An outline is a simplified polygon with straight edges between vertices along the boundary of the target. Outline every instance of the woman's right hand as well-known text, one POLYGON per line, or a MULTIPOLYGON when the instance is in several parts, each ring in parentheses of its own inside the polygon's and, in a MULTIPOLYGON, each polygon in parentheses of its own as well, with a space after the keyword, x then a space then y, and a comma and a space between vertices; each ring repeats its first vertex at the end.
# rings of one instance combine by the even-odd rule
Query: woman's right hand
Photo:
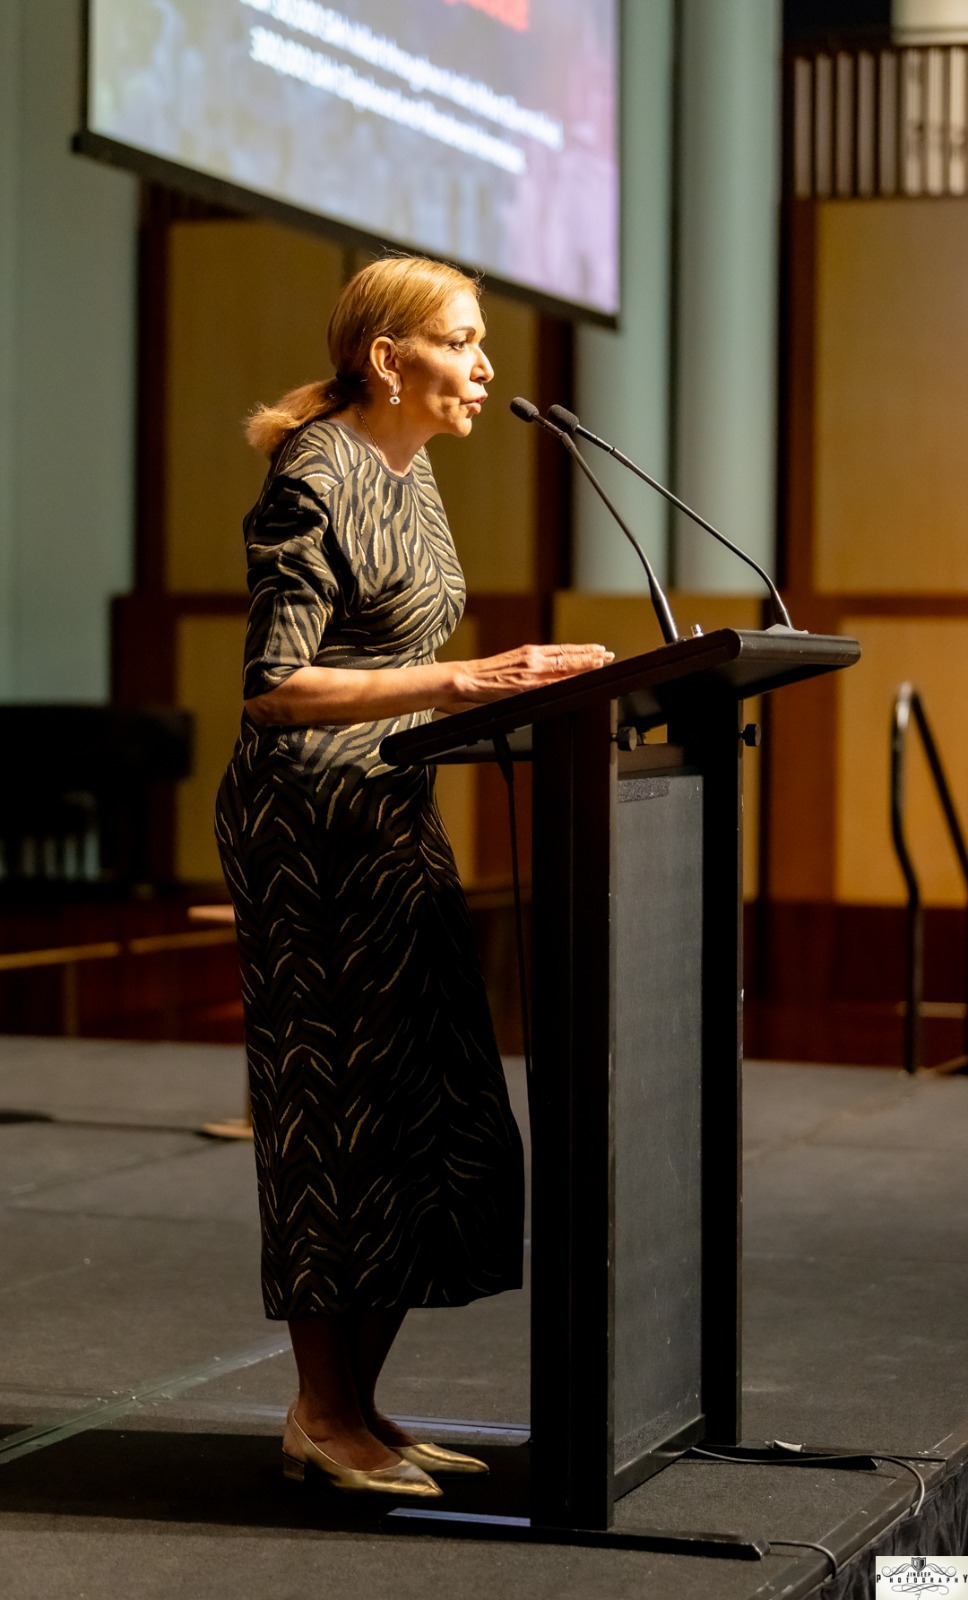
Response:
POLYGON ((549 684, 568 677, 602 667, 614 660, 614 653, 599 644, 562 644, 543 645, 527 644, 495 656, 453 663, 453 694, 438 703, 438 711, 454 712, 549 684))

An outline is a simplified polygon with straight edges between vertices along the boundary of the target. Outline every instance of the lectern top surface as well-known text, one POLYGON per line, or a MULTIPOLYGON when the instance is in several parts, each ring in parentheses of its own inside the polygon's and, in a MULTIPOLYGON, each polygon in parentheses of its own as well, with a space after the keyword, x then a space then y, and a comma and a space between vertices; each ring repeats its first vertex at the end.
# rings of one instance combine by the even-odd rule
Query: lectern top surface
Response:
POLYGON ((530 729, 536 721, 585 709, 603 699, 621 701, 621 716, 642 728, 663 724, 687 699, 692 703, 703 694, 740 700, 854 664, 861 654, 857 639, 774 628, 761 631, 722 629, 672 644, 536 690, 519 693, 384 739, 381 749, 385 759, 396 764, 431 761, 492 759, 494 738, 506 736, 514 754, 524 755, 530 747, 530 729))

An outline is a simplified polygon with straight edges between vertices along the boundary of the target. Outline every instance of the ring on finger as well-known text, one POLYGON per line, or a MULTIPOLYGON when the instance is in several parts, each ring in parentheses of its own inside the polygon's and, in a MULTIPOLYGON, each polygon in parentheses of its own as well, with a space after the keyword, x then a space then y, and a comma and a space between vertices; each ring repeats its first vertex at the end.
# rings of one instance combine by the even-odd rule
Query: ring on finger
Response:
POLYGON ((563 666, 563 654, 561 650, 558 650, 556 658, 556 668, 560 671, 563 666))

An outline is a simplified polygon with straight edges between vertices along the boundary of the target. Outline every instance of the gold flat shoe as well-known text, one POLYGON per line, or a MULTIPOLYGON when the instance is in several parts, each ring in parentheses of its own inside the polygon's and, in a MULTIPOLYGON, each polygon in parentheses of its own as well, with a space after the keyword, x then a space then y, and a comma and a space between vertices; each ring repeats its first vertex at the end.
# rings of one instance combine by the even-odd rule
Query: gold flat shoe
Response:
POLYGON ((283 1442, 283 1473, 289 1480, 304 1481, 308 1467, 318 1471, 332 1487, 343 1491, 384 1493, 399 1497, 436 1498, 443 1494, 432 1478, 417 1464, 402 1460, 386 1467, 369 1471, 351 1468, 332 1459, 311 1439, 290 1414, 283 1442))
POLYGON ((411 1445, 399 1448, 399 1454, 408 1462, 428 1472, 443 1474, 473 1473, 486 1474, 490 1469, 486 1463, 476 1458, 451 1451, 432 1443, 418 1442, 411 1445))

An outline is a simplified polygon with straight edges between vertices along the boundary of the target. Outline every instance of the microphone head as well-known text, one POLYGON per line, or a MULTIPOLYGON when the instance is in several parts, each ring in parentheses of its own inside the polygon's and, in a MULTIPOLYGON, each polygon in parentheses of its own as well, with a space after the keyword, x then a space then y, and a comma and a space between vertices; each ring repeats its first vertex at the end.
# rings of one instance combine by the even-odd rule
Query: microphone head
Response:
POLYGON ((510 403, 510 411, 521 420, 530 423, 536 420, 540 420, 540 413, 537 406, 525 398, 519 396, 512 399, 510 403))
POLYGON ((547 414, 548 418, 558 427, 570 435, 574 435, 580 426, 579 419, 574 413, 560 405, 556 404, 550 407, 547 414))

